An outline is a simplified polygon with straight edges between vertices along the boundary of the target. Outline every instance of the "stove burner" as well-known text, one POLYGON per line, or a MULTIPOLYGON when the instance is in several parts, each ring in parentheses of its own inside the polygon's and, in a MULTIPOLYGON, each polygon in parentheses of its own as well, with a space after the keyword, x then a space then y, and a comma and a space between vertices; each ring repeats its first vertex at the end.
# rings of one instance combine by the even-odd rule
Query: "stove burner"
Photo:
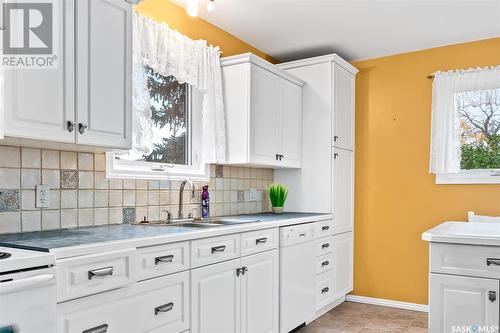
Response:
POLYGON ((11 253, 5 252, 0 252, 0 260, 2 259, 6 259, 10 257, 11 257, 11 253))

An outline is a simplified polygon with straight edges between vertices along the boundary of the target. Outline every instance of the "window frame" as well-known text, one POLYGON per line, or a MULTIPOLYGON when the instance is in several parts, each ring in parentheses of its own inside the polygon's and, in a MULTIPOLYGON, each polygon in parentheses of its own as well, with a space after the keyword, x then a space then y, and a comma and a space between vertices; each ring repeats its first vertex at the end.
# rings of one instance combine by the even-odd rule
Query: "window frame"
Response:
POLYGON ((202 123, 202 115, 203 95, 200 91, 187 84, 187 126, 189 126, 187 130, 190 137, 188 140, 188 154, 187 159, 189 163, 185 165, 143 161, 143 160, 136 161, 122 160, 114 157, 118 153, 123 153, 123 150, 106 152, 106 178, 136 179, 159 180, 182 180, 188 178, 194 181, 208 181, 210 177, 210 164, 204 163, 203 158, 202 123))

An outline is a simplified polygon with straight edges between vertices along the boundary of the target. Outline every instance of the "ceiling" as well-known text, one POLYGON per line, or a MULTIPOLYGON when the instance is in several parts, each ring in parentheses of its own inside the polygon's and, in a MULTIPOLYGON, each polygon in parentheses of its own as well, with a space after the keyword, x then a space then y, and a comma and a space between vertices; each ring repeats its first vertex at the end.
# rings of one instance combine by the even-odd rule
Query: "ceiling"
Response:
MULTIPOLYGON (((451 44, 500 36, 500 0, 356 0, 216 0, 216 10, 208 13, 205 8, 206 0, 201 0, 200 17, 234 35, 281 61, 286 61, 331 53, 337 53, 348 60, 360 60, 451 44)), ((173 0, 178 4, 185 7, 187 0, 173 0)))

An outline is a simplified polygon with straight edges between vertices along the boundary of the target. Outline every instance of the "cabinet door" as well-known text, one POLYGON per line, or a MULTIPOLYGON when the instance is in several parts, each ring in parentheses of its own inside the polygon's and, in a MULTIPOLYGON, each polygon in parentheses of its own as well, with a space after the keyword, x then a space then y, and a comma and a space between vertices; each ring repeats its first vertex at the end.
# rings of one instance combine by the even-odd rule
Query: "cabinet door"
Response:
POLYGON ((341 149, 333 149, 333 171, 334 175, 333 180, 333 217, 334 225, 333 230, 334 234, 342 233, 353 230, 354 220, 354 152, 341 149))
POLYGON ((429 333, 443 333, 465 331, 457 329, 469 328, 473 332, 472 326, 482 329, 489 328, 493 326, 498 327, 499 323, 499 281, 493 279, 477 278, 439 274, 430 274, 429 285, 430 283, 429 316, 429 333))
POLYGON ((8 68, 4 69, 5 123, 5 135, 14 137, 72 143, 75 139, 75 132, 70 132, 67 127, 67 122, 75 121, 74 94, 74 1, 58 1, 53 3, 54 27, 57 31, 54 33, 53 50, 54 54, 57 58, 55 67, 50 69, 8 68))
POLYGON ((334 236, 333 241, 333 253, 334 257, 333 261, 334 265, 333 272, 333 300, 343 296, 344 296, 353 290, 353 233, 351 232, 346 233, 334 236))
POLYGON ((269 333, 278 332, 278 294, 279 290, 278 279, 278 257, 277 250, 273 250, 242 258, 242 267, 246 268, 246 272, 242 277, 242 288, 241 309, 242 313, 241 320, 242 326, 241 333, 269 333))
POLYGON ((235 333, 240 332, 240 326, 241 278, 237 276, 236 270, 241 267, 241 263, 240 259, 233 260, 196 269, 191 271, 191 333, 235 333))
POLYGON ((283 155, 282 159, 277 163, 281 166, 286 167, 292 167, 301 168, 301 162, 302 128, 302 88, 286 80, 281 79, 281 102, 280 115, 278 119, 279 141, 278 153, 283 155))
POLYGON ((277 165, 278 143, 279 131, 277 131, 279 110, 281 106, 280 99, 280 79, 275 75, 257 66, 252 66, 251 71, 251 97, 250 106, 251 110, 250 115, 250 152, 249 161, 254 164, 273 165, 277 165))
POLYGON ((333 70, 333 75, 334 81, 333 85, 334 107, 333 111, 334 115, 333 120, 333 146, 349 150, 354 150, 354 146, 355 106, 354 94, 355 92, 355 79, 354 75, 349 72, 338 65, 334 65, 333 70))
POLYGON ((78 123, 86 127, 83 134, 79 134, 76 143, 126 149, 131 147, 132 83, 132 5, 124 0, 93 0, 91 1, 78 1, 76 18, 77 22, 77 55, 78 59, 77 72, 77 107, 78 123))

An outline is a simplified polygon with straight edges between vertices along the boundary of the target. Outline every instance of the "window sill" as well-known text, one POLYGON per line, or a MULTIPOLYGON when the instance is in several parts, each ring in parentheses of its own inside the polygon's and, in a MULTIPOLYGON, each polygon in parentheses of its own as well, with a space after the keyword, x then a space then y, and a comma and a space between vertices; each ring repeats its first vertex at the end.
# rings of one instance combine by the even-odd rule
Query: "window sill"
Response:
POLYGON ((453 174, 436 174, 436 184, 500 184, 500 170, 464 170, 460 172, 453 174))
MULTIPOLYGON (((113 153, 106 153, 106 177, 109 178, 132 179, 157 180, 183 180, 187 178, 193 181, 209 181, 210 177, 210 165, 208 164, 197 167, 193 166, 169 166, 164 168, 164 170, 152 170, 150 165, 147 167, 143 167, 145 164, 138 163, 136 164, 118 161, 113 159, 113 153)), ((163 166, 159 162, 156 167, 163 166)))

